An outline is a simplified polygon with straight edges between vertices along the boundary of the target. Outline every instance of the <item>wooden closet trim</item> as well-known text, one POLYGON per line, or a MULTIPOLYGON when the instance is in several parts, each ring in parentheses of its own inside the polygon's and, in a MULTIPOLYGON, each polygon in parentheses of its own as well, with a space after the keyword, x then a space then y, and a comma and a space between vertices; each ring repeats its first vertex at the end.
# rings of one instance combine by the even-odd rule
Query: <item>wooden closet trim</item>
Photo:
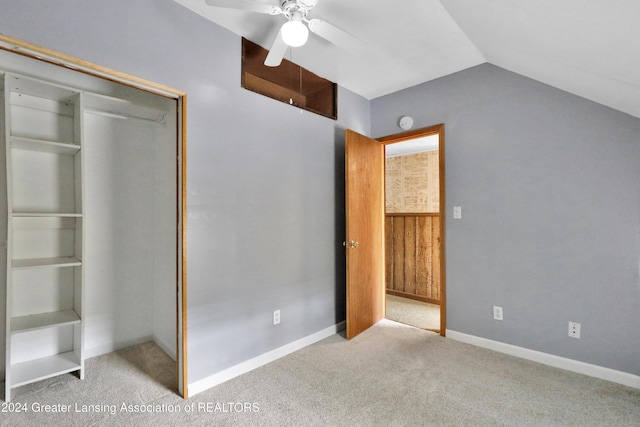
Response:
POLYGON ((166 97, 176 99, 187 94, 186 92, 128 74, 106 67, 102 66, 59 52, 37 45, 5 35, 0 34, 0 49, 35 59, 94 76, 166 97))
POLYGON ((99 65, 47 48, 12 37, 0 34, 0 49, 34 59, 141 90, 168 98, 177 100, 177 122, 178 166, 179 170, 178 183, 180 191, 177 207, 182 211, 178 213, 178 251, 180 260, 177 264, 177 279, 181 287, 177 302, 180 306, 181 318, 177 320, 177 350, 182 349, 178 359, 182 358, 182 367, 176 361, 179 374, 177 378, 177 389, 179 394, 182 390, 182 398, 188 398, 187 363, 187 301, 186 297, 187 281, 187 275, 186 268, 187 264, 186 251, 187 233, 185 220, 187 211, 186 196, 186 122, 187 112, 186 101, 187 95, 185 91, 180 90, 99 65))

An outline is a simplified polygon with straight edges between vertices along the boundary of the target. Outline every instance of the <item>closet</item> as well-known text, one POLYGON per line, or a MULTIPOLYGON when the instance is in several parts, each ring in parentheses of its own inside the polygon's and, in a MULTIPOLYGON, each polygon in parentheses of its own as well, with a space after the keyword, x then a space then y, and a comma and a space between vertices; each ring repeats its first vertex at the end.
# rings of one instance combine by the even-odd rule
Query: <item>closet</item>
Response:
POLYGON ((6 259, 0 272, 6 279, 2 304, 5 319, 3 376, 5 380, 4 400, 9 402, 14 388, 51 377, 72 372, 83 380, 86 359, 147 341, 153 341, 173 358, 177 358, 177 336, 178 226, 180 218, 178 199, 177 100, 171 99, 0 50, 0 134, 3 168, 0 197, 2 256, 6 259))

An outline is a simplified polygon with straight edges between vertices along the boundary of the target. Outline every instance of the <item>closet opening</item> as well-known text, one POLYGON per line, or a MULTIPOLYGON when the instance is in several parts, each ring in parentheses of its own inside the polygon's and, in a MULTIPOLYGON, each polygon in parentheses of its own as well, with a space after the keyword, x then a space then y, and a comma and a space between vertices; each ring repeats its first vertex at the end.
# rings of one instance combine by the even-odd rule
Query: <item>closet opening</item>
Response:
POLYGON ((11 38, 0 36, 0 90, 3 101, 0 110, 0 161, 8 172, 0 175, 0 241, 8 243, 0 248, 0 275, 6 278, 6 292, 0 293, 0 314, 7 322, 1 333, 0 375, 5 381, 5 401, 18 394, 23 385, 70 373, 84 378, 85 360, 130 347, 144 358, 146 353, 166 358, 169 375, 162 375, 162 383, 186 398, 185 228, 185 189, 184 93, 11 38))

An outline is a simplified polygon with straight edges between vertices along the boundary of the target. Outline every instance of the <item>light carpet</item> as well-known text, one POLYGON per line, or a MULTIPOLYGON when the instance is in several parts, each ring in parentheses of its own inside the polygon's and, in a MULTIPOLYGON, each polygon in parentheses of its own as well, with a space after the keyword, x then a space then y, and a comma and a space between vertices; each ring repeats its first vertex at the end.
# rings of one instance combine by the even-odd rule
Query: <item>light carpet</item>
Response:
POLYGON ((8 426, 181 426, 186 425, 229 426, 640 426, 640 390, 549 367, 444 338, 434 333, 384 320, 350 341, 338 334, 183 401, 173 391, 175 364, 152 343, 87 360, 85 381, 66 375, 17 389, 12 403, 24 404, 29 413, 2 413, 0 424, 8 426), (45 404, 56 405, 114 405, 114 412, 90 413, 75 412, 67 413, 33 412, 32 407, 45 404), (148 405, 144 412, 128 412, 126 405, 148 405))
POLYGON ((434 331, 440 331, 440 307, 437 305, 387 294, 386 297, 386 318, 401 323, 423 329, 434 331))

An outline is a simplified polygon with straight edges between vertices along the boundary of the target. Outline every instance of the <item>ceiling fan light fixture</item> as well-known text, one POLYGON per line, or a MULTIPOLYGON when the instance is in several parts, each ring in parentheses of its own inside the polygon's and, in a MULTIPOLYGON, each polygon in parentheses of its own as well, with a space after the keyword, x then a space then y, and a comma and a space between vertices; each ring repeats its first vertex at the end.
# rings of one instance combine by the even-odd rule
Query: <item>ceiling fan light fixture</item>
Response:
POLYGON ((309 31, 305 24, 303 24, 301 16, 298 14, 293 14, 290 20, 283 25, 281 29, 281 35, 284 42, 289 46, 294 47, 298 47, 303 45, 308 41, 309 31))

